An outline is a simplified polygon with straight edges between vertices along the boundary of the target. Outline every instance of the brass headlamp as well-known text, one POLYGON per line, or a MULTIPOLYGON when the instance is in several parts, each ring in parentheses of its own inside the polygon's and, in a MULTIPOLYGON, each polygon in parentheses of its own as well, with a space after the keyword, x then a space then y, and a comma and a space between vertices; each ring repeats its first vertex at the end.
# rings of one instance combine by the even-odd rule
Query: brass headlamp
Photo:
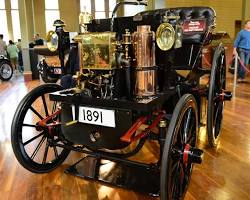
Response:
POLYGON ((156 41, 158 46, 161 50, 166 51, 170 49, 174 46, 174 48, 180 48, 182 45, 182 27, 180 23, 180 16, 177 14, 170 13, 166 13, 166 16, 164 16, 163 22, 158 28, 156 32, 156 41), (173 23, 174 25, 174 26, 172 25, 173 23), (174 27, 175 25, 175 29, 174 27))
POLYGON ((66 25, 63 20, 59 19, 58 19, 54 21, 53 26, 57 27, 56 28, 56 31, 54 31, 50 30, 47 34, 46 37, 47 45, 48 49, 52 52, 56 52, 54 51, 58 50, 59 44, 59 40, 58 33, 56 32, 59 28, 60 29, 63 31, 63 27, 66 26, 66 25))
POLYGON ((47 46, 48 48, 51 52, 55 52, 58 48, 58 36, 56 32, 51 30, 51 31, 48 32, 46 36, 47 46))
POLYGON ((166 51, 170 49, 171 49, 175 42, 175 30, 173 26, 169 23, 163 23, 157 28, 156 35, 156 41, 158 46, 161 50, 166 51))

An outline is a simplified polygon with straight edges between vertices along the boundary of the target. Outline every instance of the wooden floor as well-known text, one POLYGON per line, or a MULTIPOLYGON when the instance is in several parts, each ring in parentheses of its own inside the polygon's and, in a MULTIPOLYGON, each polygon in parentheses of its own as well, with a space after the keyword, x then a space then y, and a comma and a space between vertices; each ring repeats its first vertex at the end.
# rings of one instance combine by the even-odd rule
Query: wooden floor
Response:
MULTIPOLYGON (((21 167, 14 157, 10 141, 10 130, 11 122, 17 106, 22 97, 31 89, 40 84, 39 80, 25 83, 22 77, 14 77, 8 82, 0 83, 0 199, 21 200, 39 200, 61 199, 104 200, 148 200, 159 199, 118 188, 113 188, 90 181, 88 181, 65 174, 63 171, 66 167, 75 162, 82 155, 77 153, 71 153, 65 162, 61 166, 51 173, 47 174, 33 174, 21 167)), ((227 102, 225 108, 223 126, 220 141, 216 149, 210 149, 206 147, 206 138, 204 128, 201 128, 199 136, 200 144, 205 152, 203 164, 194 167, 192 178, 185 200, 250 200, 250 99, 250 83, 238 84, 236 96, 231 102, 227 102)), ((228 83, 228 89, 232 89, 231 79, 229 76, 228 83)))

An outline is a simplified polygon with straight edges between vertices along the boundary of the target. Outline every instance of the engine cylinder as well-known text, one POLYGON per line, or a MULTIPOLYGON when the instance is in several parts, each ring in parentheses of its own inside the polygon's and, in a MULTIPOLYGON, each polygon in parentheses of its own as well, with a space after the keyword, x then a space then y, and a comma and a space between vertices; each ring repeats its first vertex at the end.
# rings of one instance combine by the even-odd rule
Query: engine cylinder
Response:
POLYGON ((143 98, 153 96, 156 94, 156 85, 155 52, 155 33, 149 29, 152 28, 148 25, 143 25, 141 26, 137 26, 137 31, 133 33, 132 37, 133 43, 134 52, 135 60, 134 64, 135 70, 135 81, 134 96, 137 98, 143 98))

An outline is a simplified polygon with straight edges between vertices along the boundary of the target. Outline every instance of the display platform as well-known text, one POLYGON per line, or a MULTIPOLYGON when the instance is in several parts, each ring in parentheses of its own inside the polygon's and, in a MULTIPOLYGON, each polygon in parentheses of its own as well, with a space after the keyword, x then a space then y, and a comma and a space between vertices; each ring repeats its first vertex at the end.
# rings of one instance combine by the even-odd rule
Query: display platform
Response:
POLYGON ((120 187, 138 192, 145 193, 155 197, 159 196, 160 188, 160 173, 159 168, 155 165, 147 165, 134 162, 115 162, 108 160, 98 158, 91 156, 86 156, 65 170, 65 174, 66 173, 83 178, 101 182, 113 186, 120 187))

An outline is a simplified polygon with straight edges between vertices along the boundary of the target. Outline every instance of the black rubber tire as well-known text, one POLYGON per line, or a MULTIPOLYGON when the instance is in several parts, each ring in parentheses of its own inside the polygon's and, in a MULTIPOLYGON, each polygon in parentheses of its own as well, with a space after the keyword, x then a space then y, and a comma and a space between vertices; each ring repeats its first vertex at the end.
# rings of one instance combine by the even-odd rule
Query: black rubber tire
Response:
POLYGON ((190 94, 184 94, 178 102, 174 110, 167 132, 163 151, 161 165, 160 190, 160 199, 162 200, 183 199, 187 190, 189 183, 191 175, 192 169, 192 163, 185 165, 183 160, 179 153, 174 157, 177 152, 183 152, 186 144, 190 144, 192 147, 196 147, 196 137, 198 133, 198 110, 195 98, 190 94), (192 119, 192 122, 188 121, 193 125, 189 127, 190 129, 189 135, 181 133, 185 120, 192 119), (177 179, 178 171, 179 173, 183 172, 185 179, 179 178, 181 182, 172 182, 177 180, 173 179, 176 178, 177 179), (175 195, 177 188, 172 188, 178 185, 178 190, 182 188, 179 193, 177 198, 175 195), (174 164, 176 164, 176 171, 171 172, 174 168, 174 164), (184 141, 182 145, 178 143, 178 138, 180 141, 184 141), (190 114, 186 115, 188 111, 190 114), (179 151, 174 150, 178 148, 179 151))
POLYGON ((225 51, 223 47, 224 46, 219 45, 216 49, 214 53, 211 72, 208 92, 207 115, 207 131, 208 143, 210 147, 214 147, 217 145, 219 136, 220 134, 223 115, 224 105, 224 101, 218 100, 217 100, 216 96, 222 93, 226 86, 226 60, 225 51))
POLYGON ((46 83, 56 83, 57 82, 59 78, 52 78, 48 76, 43 76, 45 75, 41 76, 42 80, 46 83))
MULTIPOLYGON (((53 170, 61 164, 67 157, 70 152, 69 150, 63 149, 54 159, 49 162, 39 163, 31 159, 31 156, 26 152, 23 137, 24 134, 22 129, 23 129, 25 117, 29 110, 32 103, 36 101, 41 96, 45 94, 57 91, 62 89, 61 85, 53 84, 44 84, 39 86, 28 93, 22 100, 18 106, 13 119, 11 129, 11 141, 13 150, 16 157, 19 162, 23 167, 32 172, 37 173, 45 173, 49 172, 53 170)), ((49 139, 45 131, 44 130, 41 134, 41 138, 49 139)), ((41 149, 39 147, 38 151, 41 149)))
POLYGON ((0 63, 0 78, 2 81, 6 81, 10 80, 13 74, 13 69, 11 63, 7 60, 1 60, 0 63))

